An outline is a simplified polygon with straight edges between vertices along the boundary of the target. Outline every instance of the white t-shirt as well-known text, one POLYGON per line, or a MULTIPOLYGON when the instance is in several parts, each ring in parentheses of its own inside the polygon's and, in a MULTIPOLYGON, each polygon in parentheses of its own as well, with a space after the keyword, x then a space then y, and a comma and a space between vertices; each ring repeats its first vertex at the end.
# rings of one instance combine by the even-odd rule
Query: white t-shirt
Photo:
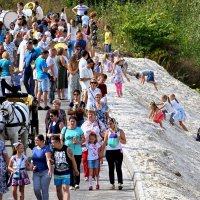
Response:
POLYGON ((78 27, 72 27, 71 24, 68 23, 67 26, 67 31, 68 29, 67 34, 68 37, 71 33, 71 40, 76 40, 76 34, 78 30, 78 27))
POLYGON ((26 42, 27 44, 27 40, 23 40, 20 44, 17 51, 17 54, 19 54, 19 70, 22 71, 23 71, 24 62, 24 58, 26 53, 27 47, 26 42))
POLYGON ((81 17, 82 21, 82 26, 85 25, 87 25, 88 27, 89 23, 89 16, 85 15, 81 17))
POLYGON ((93 106, 96 102, 95 97, 97 93, 101 93, 101 90, 99 88, 95 88, 95 90, 92 90, 90 87, 87 91, 88 98, 87 103, 87 109, 89 109, 89 107, 88 106, 92 104, 93 106))
POLYGON ((87 66, 87 62, 85 58, 84 60, 83 56, 79 61, 79 71, 81 71, 81 69, 87 66))
POLYGON ((36 16, 37 20, 42 20, 44 16, 42 8, 39 6, 36 8, 36 16))
POLYGON ((167 101, 165 102, 164 103, 165 109, 166 109, 169 114, 170 112, 170 114, 175 112, 175 111, 172 105, 167 101))
POLYGON ((111 65, 111 61, 110 61, 107 59, 103 66, 104 66, 104 71, 108 72, 112 70, 112 69, 110 65, 111 65))
POLYGON ((60 16, 60 20, 63 19, 66 21, 67 21, 67 17, 65 13, 61 13, 60 16))
POLYGON ((13 169, 16 169, 14 170, 19 169, 26 168, 26 160, 28 159, 27 156, 23 155, 22 154, 21 158, 17 158, 15 154, 14 156, 11 157, 11 161, 13 162, 13 169))
POLYGON ((86 146, 88 149, 88 156, 87 160, 98 160, 99 156, 98 155, 98 149, 102 146, 97 142, 96 144, 92 144, 88 143, 88 145, 86 142, 86 146))
MULTIPOLYGON (((54 76, 58 77, 58 69, 56 63, 55 58, 53 58, 49 56, 48 57, 46 61, 47 65, 48 66, 53 64, 53 66, 54 76)), ((52 75, 50 70, 48 71, 50 75, 52 75)))
POLYGON ((73 8, 77 10, 77 15, 82 16, 85 14, 83 13, 89 9, 86 5, 78 5, 75 7, 73 8))
POLYGON ((36 39, 39 40, 41 38, 42 34, 43 33, 37 32, 36 35, 36 39))
MULTIPOLYGON (((83 67, 80 71, 80 78, 91 78, 89 79, 93 78, 93 73, 92 69, 88 69, 86 66, 84 69, 83 67)), ((90 80, 86 80, 88 81, 80 81, 80 82, 82 89, 88 89, 90 86, 90 80)))
POLYGON ((40 41, 38 44, 38 45, 41 49, 48 50, 49 48, 48 44, 47 43, 47 42, 40 41))

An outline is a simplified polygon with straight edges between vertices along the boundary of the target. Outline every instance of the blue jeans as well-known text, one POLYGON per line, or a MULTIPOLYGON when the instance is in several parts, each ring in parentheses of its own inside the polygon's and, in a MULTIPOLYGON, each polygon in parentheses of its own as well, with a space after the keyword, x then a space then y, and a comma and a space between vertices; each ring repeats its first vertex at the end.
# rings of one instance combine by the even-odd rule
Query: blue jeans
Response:
POLYGON ((48 200, 49 198, 49 187, 51 179, 48 174, 48 170, 43 170, 45 171, 37 172, 33 172, 33 186, 35 195, 37 199, 38 200, 48 200))
POLYGON ((55 98, 56 85, 56 81, 52 80, 50 80, 49 83, 49 93, 48 94, 49 98, 49 102, 52 103, 55 98))
POLYGON ((70 59, 73 54, 74 50, 74 46, 76 42, 76 40, 71 40, 71 45, 69 49, 68 50, 68 56, 70 59))
POLYGON ((78 121, 77 119, 77 127, 81 127, 85 120, 83 119, 84 120, 80 120, 78 121))
POLYGON ((35 86, 33 78, 33 73, 32 69, 29 69, 25 68, 24 75, 24 85, 26 89, 27 93, 33 96, 35 96, 34 93, 34 84, 35 86))

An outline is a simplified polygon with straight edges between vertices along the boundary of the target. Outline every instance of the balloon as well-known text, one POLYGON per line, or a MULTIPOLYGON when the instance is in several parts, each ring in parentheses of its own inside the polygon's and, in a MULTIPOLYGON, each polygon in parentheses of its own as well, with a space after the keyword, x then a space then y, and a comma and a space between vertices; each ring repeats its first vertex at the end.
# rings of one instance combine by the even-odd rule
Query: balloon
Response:
POLYGON ((25 15, 29 17, 32 16, 32 10, 31 9, 27 9, 26 11, 25 9, 25 15))

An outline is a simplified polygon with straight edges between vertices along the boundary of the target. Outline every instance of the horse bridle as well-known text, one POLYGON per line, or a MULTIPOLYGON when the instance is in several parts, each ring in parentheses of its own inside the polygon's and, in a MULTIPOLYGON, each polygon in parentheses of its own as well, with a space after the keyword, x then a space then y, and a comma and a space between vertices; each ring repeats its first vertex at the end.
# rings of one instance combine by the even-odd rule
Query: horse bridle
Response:
MULTIPOLYGON (((6 113, 8 114, 8 120, 10 116, 8 110, 4 108, 3 108, 1 109, 0 110, 0 114, 2 111, 3 114, 6 113)), ((7 118, 6 116, 5 121, 0 121, 0 124, 4 124, 8 123, 6 119, 7 118)))
MULTIPOLYGON (((20 121, 14 110, 14 105, 16 103, 13 103, 12 105, 11 103, 12 110, 13 111, 9 114, 8 110, 3 107, 4 108, 0 109, 0 112, 4 112, 2 113, 7 112, 8 114, 8 119, 5 118, 5 122, 0 122, 1 124, 5 124, 7 127, 8 124, 13 125, 11 123, 14 119, 14 115, 15 115, 19 123, 19 121, 20 121), (11 120, 10 117, 10 116, 13 116, 11 120)), ((13 127, 16 126, 16 122, 15 124, 14 122, 13 127)), ((18 123, 17 124, 18 126, 18 123)))

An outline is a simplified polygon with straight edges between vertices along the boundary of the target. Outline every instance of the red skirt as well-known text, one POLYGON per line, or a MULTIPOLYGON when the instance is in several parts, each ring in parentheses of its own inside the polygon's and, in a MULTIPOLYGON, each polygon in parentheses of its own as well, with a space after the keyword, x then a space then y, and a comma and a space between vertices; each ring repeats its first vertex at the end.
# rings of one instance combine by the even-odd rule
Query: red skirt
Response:
POLYGON ((162 111, 158 111, 160 112, 156 113, 156 115, 155 115, 153 120, 155 123, 159 123, 165 119, 164 115, 162 111))

